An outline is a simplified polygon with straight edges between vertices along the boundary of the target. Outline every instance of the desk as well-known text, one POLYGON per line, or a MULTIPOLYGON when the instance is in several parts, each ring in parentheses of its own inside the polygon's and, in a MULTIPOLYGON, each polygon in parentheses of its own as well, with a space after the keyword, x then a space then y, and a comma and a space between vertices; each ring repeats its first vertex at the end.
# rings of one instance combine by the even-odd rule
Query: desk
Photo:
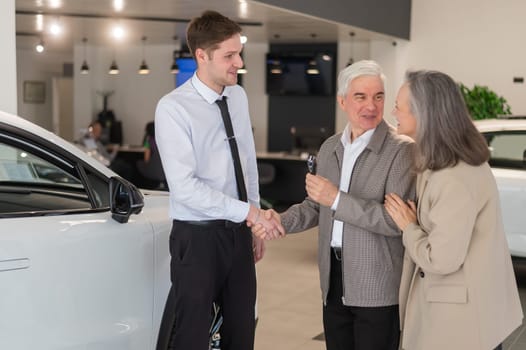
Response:
POLYGON ((139 188, 150 189, 157 189, 158 185, 158 181, 153 181, 143 177, 137 169, 137 162, 144 159, 144 154, 145 148, 140 146, 129 146, 117 146, 117 151, 113 163, 118 164, 119 168, 123 169, 123 174, 119 174, 126 178, 139 188))
POLYGON ((281 152, 274 153, 257 153, 257 162, 259 167, 262 164, 269 164, 275 169, 275 175, 273 181, 267 184, 260 184, 260 191, 261 197, 267 200, 280 202, 290 204, 298 203, 303 201, 307 195, 305 188, 305 176, 307 172, 306 159, 307 155, 302 156, 281 152))
POLYGON ((116 146, 117 151, 116 154, 115 158, 117 159, 121 159, 126 162, 131 164, 135 167, 136 160, 140 160, 144 159, 144 147, 138 146, 116 146))

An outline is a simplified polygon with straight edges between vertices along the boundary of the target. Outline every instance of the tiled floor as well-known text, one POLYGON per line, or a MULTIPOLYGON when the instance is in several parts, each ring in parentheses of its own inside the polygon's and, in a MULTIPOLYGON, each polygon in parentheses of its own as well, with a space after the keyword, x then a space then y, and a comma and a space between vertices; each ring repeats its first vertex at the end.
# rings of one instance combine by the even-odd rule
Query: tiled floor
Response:
MULTIPOLYGON (((259 321, 256 333, 256 350, 325 350, 325 345, 323 341, 313 339, 320 335, 323 331, 322 323, 321 300, 318 278, 317 261, 317 228, 300 234, 290 235, 283 239, 276 241, 267 242, 267 250, 265 258, 257 265, 258 281, 258 309, 259 321)), ((526 329, 524 325, 511 334, 504 344, 504 350, 526 350, 526 329)), ((526 308, 526 261, 515 262, 517 276, 523 308, 526 308)))

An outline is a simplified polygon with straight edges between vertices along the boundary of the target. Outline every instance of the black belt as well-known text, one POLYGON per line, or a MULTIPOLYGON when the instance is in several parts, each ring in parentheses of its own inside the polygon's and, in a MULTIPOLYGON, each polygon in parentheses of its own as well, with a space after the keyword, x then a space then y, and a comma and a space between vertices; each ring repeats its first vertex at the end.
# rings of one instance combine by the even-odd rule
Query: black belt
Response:
POLYGON ((227 220, 223 220, 217 219, 219 220, 201 220, 197 221, 181 220, 173 220, 176 222, 182 223, 195 226, 215 228, 236 228, 241 226, 245 224, 245 221, 243 221, 238 223, 231 221, 227 220))
POLYGON ((342 257, 342 248, 340 247, 331 247, 332 250, 336 259, 339 261, 341 261, 342 257))

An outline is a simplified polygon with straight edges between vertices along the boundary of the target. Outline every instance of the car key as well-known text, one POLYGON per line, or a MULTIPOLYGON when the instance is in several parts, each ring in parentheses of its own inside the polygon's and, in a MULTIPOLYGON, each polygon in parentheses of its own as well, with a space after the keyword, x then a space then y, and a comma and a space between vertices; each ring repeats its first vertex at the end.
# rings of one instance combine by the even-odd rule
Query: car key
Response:
POLYGON ((316 173, 316 156, 311 154, 311 155, 308 156, 307 160, 307 164, 308 172, 311 174, 315 175, 316 173))

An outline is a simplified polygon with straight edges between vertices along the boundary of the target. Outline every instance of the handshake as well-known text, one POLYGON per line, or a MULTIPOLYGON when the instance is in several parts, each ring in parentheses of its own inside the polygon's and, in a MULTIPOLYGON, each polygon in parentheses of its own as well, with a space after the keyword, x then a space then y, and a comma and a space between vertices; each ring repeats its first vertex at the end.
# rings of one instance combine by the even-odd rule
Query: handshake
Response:
POLYGON ((279 214, 275 211, 271 209, 267 210, 259 209, 251 206, 247 220, 247 226, 251 227, 251 231, 257 238, 262 239, 269 240, 282 237, 285 235, 285 231, 281 223, 281 218, 279 214))

